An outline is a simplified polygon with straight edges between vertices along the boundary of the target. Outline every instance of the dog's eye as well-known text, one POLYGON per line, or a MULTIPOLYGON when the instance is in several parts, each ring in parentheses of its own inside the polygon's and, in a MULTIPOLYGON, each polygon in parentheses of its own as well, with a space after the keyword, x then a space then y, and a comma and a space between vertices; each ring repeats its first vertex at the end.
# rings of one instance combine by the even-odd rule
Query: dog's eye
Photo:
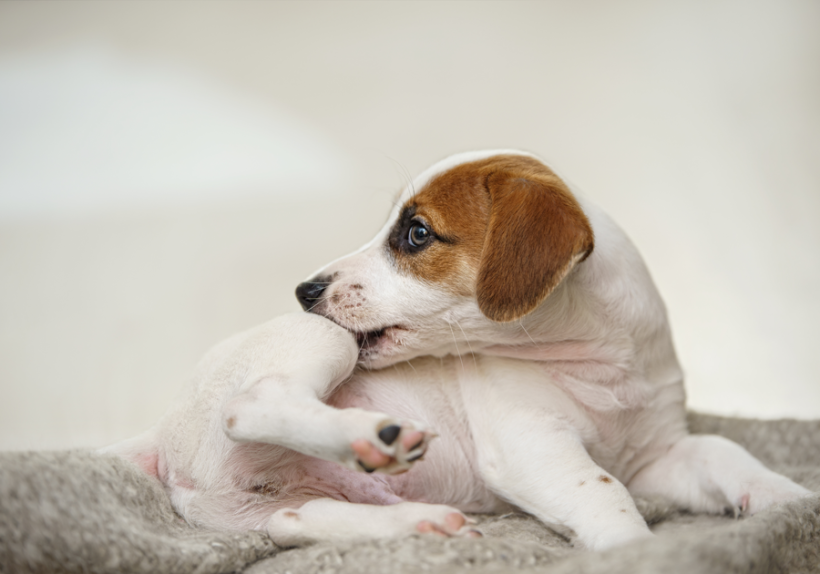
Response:
POLYGON ((431 235, 429 230, 423 225, 415 222, 410 228, 408 234, 408 241, 412 247, 421 247, 429 241, 431 235))

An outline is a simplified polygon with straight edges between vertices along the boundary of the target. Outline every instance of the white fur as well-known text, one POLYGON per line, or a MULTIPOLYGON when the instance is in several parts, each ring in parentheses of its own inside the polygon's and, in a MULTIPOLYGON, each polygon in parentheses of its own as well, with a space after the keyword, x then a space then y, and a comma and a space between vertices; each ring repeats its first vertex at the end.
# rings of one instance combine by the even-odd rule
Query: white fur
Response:
MULTIPOLYGON (((651 536, 629 493, 660 494, 696 511, 719 512, 732 507, 750 513, 809 492, 765 468, 740 447, 724 439, 687 435, 682 380, 663 303, 637 251, 619 228, 593 204, 578 197, 597 237, 594 252, 573 270, 540 306, 517 322, 497 323, 482 315, 475 300, 398 272, 384 245, 400 208, 371 242, 358 251, 326 266, 315 275, 333 278, 324 295, 323 317, 305 313, 282 317, 218 345, 202 362, 188 390, 153 432, 112 449, 135 460, 164 483, 177 510, 192 523, 223 527, 266 529, 280 544, 405 535, 427 520, 439 534, 465 534, 468 526, 447 527, 446 516, 459 511, 496 512, 516 506, 545 521, 571 527, 585 547, 600 549, 651 536), (363 438, 392 460, 377 474, 363 474, 350 443, 363 438), (393 326, 375 347, 358 353, 351 331, 363 332, 393 326), (391 424, 401 427, 401 437, 389 446, 380 440, 377 432, 391 424), (400 438, 422 430, 424 442, 409 451, 400 438), (423 453, 425 462, 414 464, 415 455, 423 453), (366 369, 353 370, 357 359, 366 369)), ((498 150, 455 155, 424 171, 402 194, 400 205, 437 174, 468 161, 517 152, 498 150)))

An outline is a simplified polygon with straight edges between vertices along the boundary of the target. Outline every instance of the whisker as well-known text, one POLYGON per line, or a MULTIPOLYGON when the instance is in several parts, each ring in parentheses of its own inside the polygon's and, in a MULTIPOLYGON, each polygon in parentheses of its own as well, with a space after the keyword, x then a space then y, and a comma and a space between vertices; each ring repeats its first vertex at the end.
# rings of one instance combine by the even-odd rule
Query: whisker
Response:
POLYGON ((519 319, 519 325, 521 328, 527 335, 530 339, 532 343, 537 345, 537 344, 526 329, 523 324, 523 319, 519 319))
MULTIPOLYGON (((316 303, 313 304, 310 308, 305 311, 308 312, 309 312, 316 308, 323 300, 323 299, 319 298, 321 299, 315 299, 316 303)), ((330 302, 328 302, 329 307, 330 306, 330 302)))
POLYGON ((462 366, 462 370, 464 370, 464 367, 463 358, 458 347, 457 341, 455 336, 454 331, 450 322, 445 319, 444 320, 444 321, 449 327, 451 331, 456 349, 457 352, 462 366))
POLYGON ((458 321, 454 319, 455 322, 461 331, 464 337, 474 362, 476 369, 478 369, 477 361, 475 353, 472 349, 469 339, 458 321))
MULTIPOLYGON (((413 181, 412 176, 410 172, 401 162, 394 158, 390 156, 386 156, 389 160, 393 162, 395 167, 399 168, 400 173, 399 175, 404 179, 404 183, 403 188, 406 187, 410 188, 412 191, 411 197, 415 195, 415 191, 413 187, 413 181)), ((394 200, 394 205, 398 204, 394 200)))
POLYGON ((308 311, 311 311, 324 300, 327 304, 329 313, 336 316, 338 309, 338 304, 334 304, 333 301, 329 300, 325 298, 321 299, 320 297, 314 305, 312 305, 308 311))

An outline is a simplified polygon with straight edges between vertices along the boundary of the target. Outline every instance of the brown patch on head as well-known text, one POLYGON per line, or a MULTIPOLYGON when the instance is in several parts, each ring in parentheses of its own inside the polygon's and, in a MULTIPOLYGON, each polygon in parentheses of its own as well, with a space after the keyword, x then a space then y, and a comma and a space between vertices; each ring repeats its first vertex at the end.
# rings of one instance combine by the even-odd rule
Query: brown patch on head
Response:
POLYGON ((232 416, 227 419, 226 424, 227 428, 230 429, 234 427, 236 422, 236 418, 232 416))
POLYGON ((443 285, 458 295, 476 295, 481 313, 496 321, 513 321, 529 313, 549 295, 574 265, 585 258, 593 249, 594 241, 592 229, 580 206, 564 182, 540 161, 527 156, 501 155, 457 166, 435 177, 406 202, 390 237, 389 244, 400 269, 423 280, 443 285), (412 225, 421 222, 430 228, 434 238, 418 250, 409 246, 407 236, 412 225))
POLYGON ((602 475, 600 476, 599 476, 598 480, 604 483, 609 483, 613 482, 612 479, 607 476, 603 475, 602 475))
POLYGON ((439 175, 406 202, 390 238, 390 245, 400 269, 423 280, 439 284, 458 294, 468 296, 474 294, 476 278, 482 252, 486 227, 490 212, 490 199, 484 186, 485 175, 475 163, 459 166, 439 175), (411 224, 417 221, 428 225, 434 237, 423 249, 416 252, 407 249, 407 237, 411 224))

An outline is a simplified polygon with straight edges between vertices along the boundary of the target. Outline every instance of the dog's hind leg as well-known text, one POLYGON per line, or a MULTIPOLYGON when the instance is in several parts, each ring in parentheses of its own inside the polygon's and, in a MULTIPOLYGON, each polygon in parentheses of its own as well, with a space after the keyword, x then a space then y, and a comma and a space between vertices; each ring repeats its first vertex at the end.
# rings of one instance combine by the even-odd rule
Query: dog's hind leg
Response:
POLYGON ((322 402, 334 389, 349 377, 356 363, 358 351, 353 335, 326 319, 302 312, 277 318, 253 333, 237 352, 242 368, 247 370, 242 383, 222 408, 222 427, 228 437, 235 442, 259 442, 280 445, 304 454, 342 464, 354 470, 394 473, 406 470, 423 454, 433 434, 417 423, 395 419, 385 414, 355 408, 337 409, 322 402))
POLYGON ((445 536, 481 536, 469 526, 473 522, 453 507, 415 502, 404 502, 383 506, 351 503, 325 498, 310 500, 299 508, 283 508, 274 513, 267 524, 267 532, 275 543, 283 547, 298 546, 320 542, 346 542, 403 537, 416 533, 430 533, 445 536))
POLYGON ((709 435, 689 435, 674 444, 663 456, 651 463, 630 480, 628 488, 635 495, 661 495, 682 506, 696 512, 720 513, 728 510, 745 514, 754 514, 774 504, 785 502, 810 494, 808 490, 796 484, 789 479, 768 469, 738 444, 722 437, 709 435))

